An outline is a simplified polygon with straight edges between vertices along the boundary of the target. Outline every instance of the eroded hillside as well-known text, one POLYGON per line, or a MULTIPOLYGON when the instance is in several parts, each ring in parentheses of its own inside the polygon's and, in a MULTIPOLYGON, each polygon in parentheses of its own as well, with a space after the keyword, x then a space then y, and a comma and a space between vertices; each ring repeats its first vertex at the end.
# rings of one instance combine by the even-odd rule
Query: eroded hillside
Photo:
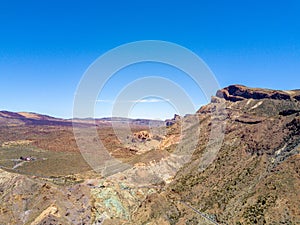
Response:
MULTIPOLYGON (((108 126, 99 131, 99 137, 109 148, 110 154, 121 161, 122 166, 112 161, 105 173, 96 173, 88 169, 75 174, 47 177, 30 176, 17 174, 15 169, 0 172, 0 216, 3 224, 161 224, 289 224, 300 224, 300 173, 300 91, 278 91, 263 89, 255 89, 236 85, 220 90, 208 105, 202 107, 196 114, 170 120, 165 128, 153 130, 136 129, 130 134, 124 133, 124 139, 115 137, 112 129, 108 126), (123 167, 126 162, 127 168, 123 167)), ((14 136, 15 126, 5 126, 2 130, 1 144, 5 151, 23 149, 29 146, 55 153, 60 145, 64 146, 64 136, 55 134, 56 126, 51 126, 53 136, 62 142, 49 142, 58 145, 47 149, 47 135, 31 132, 36 128, 30 124, 30 133, 21 138, 14 136)), ((60 125, 60 134, 66 133, 71 144, 67 144, 68 148, 61 153, 73 152, 76 148, 74 138, 72 140, 68 126, 60 125)), ((23 129, 16 129, 26 134, 26 123, 23 129)), ((29 163, 22 166, 34 165, 29 163)), ((29 115, 22 113, 22 117, 29 115)), ((39 126, 49 132, 46 128, 39 126)))
POLYGON ((166 224, 198 224, 199 216, 191 208, 203 213, 216 223, 223 224, 300 224, 300 194, 299 190, 300 180, 300 163, 299 146, 300 142, 299 91, 292 91, 286 92, 261 89, 252 89, 241 86, 231 86, 218 92, 216 97, 212 98, 212 103, 203 107, 197 112, 201 125, 200 141, 190 163, 186 164, 177 174, 173 182, 167 187, 165 192, 158 194, 153 194, 136 215, 143 223, 164 220, 166 224), (202 163, 201 159, 205 153, 210 131, 211 121, 205 122, 207 117, 214 114, 218 104, 225 104, 222 114, 226 115, 226 121, 218 121, 222 123, 226 123, 225 138, 215 160, 205 170, 201 170, 202 163), (166 204, 160 207, 154 207, 165 201, 166 204))

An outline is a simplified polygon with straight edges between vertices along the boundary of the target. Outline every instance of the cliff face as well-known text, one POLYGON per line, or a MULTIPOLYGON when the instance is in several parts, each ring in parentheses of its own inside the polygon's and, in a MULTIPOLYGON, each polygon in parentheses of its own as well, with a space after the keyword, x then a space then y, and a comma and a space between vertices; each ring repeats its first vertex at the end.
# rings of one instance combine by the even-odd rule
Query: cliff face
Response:
POLYGON ((216 95, 217 97, 226 99, 226 100, 234 102, 243 100, 248 99, 260 100, 264 99, 283 100, 294 100, 299 101, 300 99, 300 90, 288 91, 270 90, 266 89, 254 88, 249 88, 245 86, 239 85, 232 85, 230 86, 218 91, 216 95))

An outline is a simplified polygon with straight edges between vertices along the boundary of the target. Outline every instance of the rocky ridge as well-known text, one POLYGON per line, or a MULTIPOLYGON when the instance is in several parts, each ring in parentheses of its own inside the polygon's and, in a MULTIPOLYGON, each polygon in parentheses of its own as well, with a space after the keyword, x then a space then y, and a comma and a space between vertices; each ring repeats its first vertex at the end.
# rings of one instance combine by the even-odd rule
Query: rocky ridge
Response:
POLYGON ((232 85, 230 86, 218 91, 216 95, 217 97, 226 99, 226 100, 234 102, 238 101, 242 101, 246 99, 260 100, 264 99, 283 100, 293 100, 300 101, 300 90, 284 91, 277 90, 273 90, 258 88, 249 88, 245 86, 239 85, 232 85))

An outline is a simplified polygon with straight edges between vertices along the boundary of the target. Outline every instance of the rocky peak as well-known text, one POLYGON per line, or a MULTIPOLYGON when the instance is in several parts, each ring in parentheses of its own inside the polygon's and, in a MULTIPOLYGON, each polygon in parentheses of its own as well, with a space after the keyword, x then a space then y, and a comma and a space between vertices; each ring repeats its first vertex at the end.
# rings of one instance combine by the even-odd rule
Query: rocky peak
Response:
POLYGON ((181 116, 177 114, 174 114, 174 117, 171 119, 169 119, 165 120, 166 126, 171 126, 177 122, 181 120, 181 116))
POLYGON ((247 99, 261 100, 263 99, 284 100, 293 100, 300 101, 300 90, 286 91, 273 90, 257 88, 250 88, 245 86, 239 85, 232 85, 218 91, 216 95, 216 96, 220 98, 224 98, 226 100, 234 102, 241 101, 247 99))

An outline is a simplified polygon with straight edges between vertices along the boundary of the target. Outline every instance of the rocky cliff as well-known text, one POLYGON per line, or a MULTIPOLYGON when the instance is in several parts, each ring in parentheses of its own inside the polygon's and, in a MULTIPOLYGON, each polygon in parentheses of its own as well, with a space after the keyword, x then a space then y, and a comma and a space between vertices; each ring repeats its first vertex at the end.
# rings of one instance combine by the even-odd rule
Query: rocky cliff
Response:
POLYGON ((245 86, 239 85, 232 85, 230 86, 225 88, 217 92, 216 96, 233 102, 240 101, 247 99, 251 99, 260 100, 264 99, 283 100, 295 100, 299 101, 300 99, 300 90, 286 91, 273 90, 257 88, 249 88, 245 86))

